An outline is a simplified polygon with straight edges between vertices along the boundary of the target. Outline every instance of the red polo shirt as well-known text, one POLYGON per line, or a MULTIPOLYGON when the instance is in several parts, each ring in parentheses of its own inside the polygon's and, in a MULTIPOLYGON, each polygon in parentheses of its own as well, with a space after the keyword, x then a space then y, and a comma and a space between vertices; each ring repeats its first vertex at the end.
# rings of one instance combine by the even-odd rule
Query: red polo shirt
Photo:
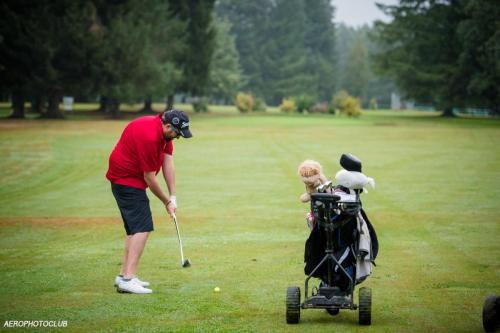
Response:
POLYGON ((123 132, 109 159, 109 167, 106 176, 112 183, 142 189, 146 189, 147 185, 144 179, 144 172, 149 172, 153 171, 158 173, 161 168, 165 154, 173 155, 173 143, 171 140, 167 141, 164 138, 161 124, 161 120, 159 116, 144 116, 136 119, 129 123, 123 132))

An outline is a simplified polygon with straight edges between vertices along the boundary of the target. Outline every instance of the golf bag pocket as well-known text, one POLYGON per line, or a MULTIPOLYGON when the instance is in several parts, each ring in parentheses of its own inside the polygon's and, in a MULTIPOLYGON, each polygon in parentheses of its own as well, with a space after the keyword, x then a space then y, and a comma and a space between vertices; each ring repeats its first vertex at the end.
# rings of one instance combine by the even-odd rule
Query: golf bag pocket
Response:
MULTIPOLYGON (((314 228, 311 232, 309 237, 306 241, 305 245, 304 258, 304 271, 306 275, 311 274, 316 266, 320 263, 323 258, 325 254, 325 247, 326 241, 324 238, 324 236, 319 228, 314 228)), ((322 278, 326 273, 327 275, 326 265, 323 265, 315 271, 313 276, 317 278, 322 278)))

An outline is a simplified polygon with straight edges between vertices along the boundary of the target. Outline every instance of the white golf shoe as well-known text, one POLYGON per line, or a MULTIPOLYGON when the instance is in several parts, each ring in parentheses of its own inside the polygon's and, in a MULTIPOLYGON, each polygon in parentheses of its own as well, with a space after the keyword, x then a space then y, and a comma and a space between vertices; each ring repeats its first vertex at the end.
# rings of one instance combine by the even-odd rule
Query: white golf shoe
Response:
MULTIPOLYGON (((140 285, 143 287, 149 287, 150 285, 150 283, 146 281, 143 281, 136 277, 135 277, 131 280, 134 280, 140 285)), ((118 275, 115 277, 115 281, 114 286, 117 287, 119 283, 123 278, 123 277, 118 275)))
POLYGON ((137 279, 130 279, 129 281, 125 281, 124 279, 120 280, 117 287, 117 291, 121 293, 145 294, 149 294, 152 293, 152 290, 144 287, 140 285, 137 281, 137 279))

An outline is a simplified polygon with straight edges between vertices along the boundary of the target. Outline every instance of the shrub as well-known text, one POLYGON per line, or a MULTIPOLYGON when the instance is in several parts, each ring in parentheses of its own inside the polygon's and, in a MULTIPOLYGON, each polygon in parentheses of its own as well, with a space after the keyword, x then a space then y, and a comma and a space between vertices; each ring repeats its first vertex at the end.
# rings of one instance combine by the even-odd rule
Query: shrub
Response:
POLYGON ((297 111, 299 112, 310 111, 313 106, 314 106, 315 102, 315 98, 311 96, 307 95, 301 95, 293 98, 294 102, 295 102, 297 111))
POLYGON ((351 96, 349 96, 344 102, 344 109, 340 111, 348 116, 351 117, 357 117, 361 115, 361 111, 360 102, 359 100, 351 96))
POLYGON ((324 102, 322 103, 318 103, 313 106, 310 110, 311 113, 327 113, 329 112, 329 108, 328 103, 324 102))
POLYGON ((267 106, 264 100, 260 98, 256 97, 258 98, 255 98, 255 102, 254 109, 256 111, 265 112, 267 108, 267 106))
POLYGON ((254 97, 250 94, 239 92, 236 97, 235 105, 240 112, 251 112, 255 107, 255 101, 254 97))
POLYGON ((209 106, 208 108, 209 102, 209 98, 207 97, 200 97, 202 98, 197 98, 193 104, 193 108, 195 112, 208 112, 209 110, 209 106))
POLYGON ((281 105, 279 107, 282 112, 292 112, 296 110, 296 106, 294 100, 285 98, 282 101, 281 105))
POLYGON ((333 104, 334 103, 330 103, 330 104, 328 108, 328 113, 335 115, 336 115, 336 110, 333 104))
POLYGON ((344 90, 341 90, 337 92, 333 97, 332 103, 334 108, 337 110, 341 110, 341 111, 345 109, 345 104, 346 100, 351 96, 344 90))
POLYGON ((377 110, 378 108, 378 102, 376 98, 371 98, 369 102, 369 108, 372 110, 377 110))
POLYGON ((350 117, 357 117, 361 115, 361 105, 359 100, 349 95, 345 90, 341 90, 336 93, 333 98, 333 105, 336 110, 339 110, 341 114, 345 114, 350 117))

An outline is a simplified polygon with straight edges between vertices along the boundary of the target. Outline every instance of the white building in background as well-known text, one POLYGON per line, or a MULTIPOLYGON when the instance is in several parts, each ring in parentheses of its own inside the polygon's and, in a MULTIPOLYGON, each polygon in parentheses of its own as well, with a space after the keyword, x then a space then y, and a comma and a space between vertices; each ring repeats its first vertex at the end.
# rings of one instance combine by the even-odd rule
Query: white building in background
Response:
POLYGON ((412 110, 415 108, 415 103, 414 101, 406 100, 402 99, 400 95, 392 91, 391 96, 391 110, 401 110, 405 109, 412 110))
POLYGON ((399 95, 394 92, 392 92, 391 95, 391 110, 400 110, 401 108, 401 99, 399 95))
POLYGON ((70 96, 64 96, 63 99, 63 107, 64 111, 73 111, 73 109, 74 97, 70 96))

